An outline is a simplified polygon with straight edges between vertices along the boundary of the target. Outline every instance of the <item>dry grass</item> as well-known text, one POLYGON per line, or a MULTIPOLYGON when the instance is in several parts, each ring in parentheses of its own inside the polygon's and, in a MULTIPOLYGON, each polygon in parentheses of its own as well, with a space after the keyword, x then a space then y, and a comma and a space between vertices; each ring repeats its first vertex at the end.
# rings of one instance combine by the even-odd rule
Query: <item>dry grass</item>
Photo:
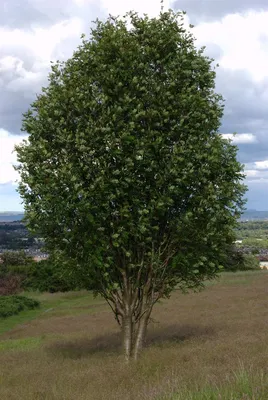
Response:
POLYGON ((0 400, 104 400, 108 399, 115 400, 158 400, 162 399, 183 400, 197 399, 224 400, 263 400, 268 398, 268 381, 266 377, 268 353, 268 272, 263 272, 252 273, 226 274, 217 283, 208 285, 205 291, 196 294, 184 295, 176 291, 170 300, 164 301, 156 307, 153 317, 155 321, 150 325, 147 348, 138 363, 127 367, 120 353, 120 336, 115 322, 108 308, 101 299, 94 300, 85 294, 55 295, 47 295, 43 298, 49 310, 49 303, 53 304, 52 310, 40 314, 37 318, 17 326, 0 336, 0 400))

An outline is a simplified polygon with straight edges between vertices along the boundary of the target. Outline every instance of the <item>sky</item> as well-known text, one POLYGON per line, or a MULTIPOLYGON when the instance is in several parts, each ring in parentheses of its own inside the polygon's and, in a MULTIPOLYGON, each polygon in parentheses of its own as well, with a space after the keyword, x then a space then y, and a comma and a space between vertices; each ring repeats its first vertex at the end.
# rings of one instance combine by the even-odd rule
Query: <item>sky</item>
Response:
MULTIPOLYGON (((93 22, 96 18, 105 19, 109 15, 123 15, 127 11, 131 10, 155 16, 160 12, 160 0, 2 0, 0 18, 0 211, 23 211, 22 202, 16 190, 19 178, 12 165, 16 163, 16 155, 13 151, 14 146, 28 136, 20 131, 22 116, 43 86, 47 86, 47 77, 50 70, 51 61, 68 59, 81 41, 80 37, 83 32, 88 36, 93 22)), ((164 7, 187 11, 186 23, 195 25, 192 31, 196 39, 196 47, 206 46, 205 53, 219 63, 216 80, 216 91, 222 94, 225 100, 225 112, 220 132, 233 140, 239 147, 238 159, 245 165, 248 204, 248 208, 268 211, 268 111, 268 0, 164 0, 164 7)))

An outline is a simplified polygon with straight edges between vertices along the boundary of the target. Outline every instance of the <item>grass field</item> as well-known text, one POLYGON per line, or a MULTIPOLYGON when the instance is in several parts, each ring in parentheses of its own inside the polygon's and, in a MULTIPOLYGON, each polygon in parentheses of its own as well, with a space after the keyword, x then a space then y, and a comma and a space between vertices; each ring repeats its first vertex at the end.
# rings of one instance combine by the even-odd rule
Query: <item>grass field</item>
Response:
POLYGON ((28 311, 0 321, 0 400, 9 400, 154 400, 268 400, 268 271, 244 273, 223 274, 218 281, 210 282, 203 292, 186 295, 175 292, 169 300, 162 301, 155 309, 149 331, 147 347, 138 363, 126 367, 120 351, 120 336, 117 326, 109 309, 101 298, 94 299, 90 293, 82 292, 62 294, 26 294, 41 301, 42 307, 38 310, 28 311))

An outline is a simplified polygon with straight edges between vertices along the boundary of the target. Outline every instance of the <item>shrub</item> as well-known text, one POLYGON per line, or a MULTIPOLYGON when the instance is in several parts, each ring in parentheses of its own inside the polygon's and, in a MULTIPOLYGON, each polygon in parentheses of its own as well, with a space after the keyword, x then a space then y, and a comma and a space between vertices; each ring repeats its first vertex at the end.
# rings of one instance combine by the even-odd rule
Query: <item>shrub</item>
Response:
POLYGON ((15 315, 22 311, 34 309, 40 306, 40 303, 36 300, 31 299, 23 296, 2 296, 4 297, 0 297, 0 318, 5 318, 10 316, 15 315))
POLYGON ((28 274, 28 270, 33 262, 33 259, 23 251, 7 251, 1 254, 0 275, 0 296, 3 296, 16 294, 23 290, 23 282, 28 274))
POLYGON ((32 262, 33 261, 32 257, 28 255, 25 251, 21 250, 23 251, 6 251, 1 254, 1 258, 2 260, 3 266, 13 266, 26 265, 32 262))
POLYGON ((259 261, 257 257, 255 255, 251 254, 246 254, 244 253, 240 250, 235 247, 230 247, 225 255, 225 259, 223 263, 225 270, 234 272, 237 271, 256 270, 260 268, 259 265, 259 261))
POLYGON ((260 269, 259 261, 257 257, 255 255, 251 254, 244 254, 243 257, 243 261, 241 265, 240 266, 240 270, 255 270, 260 269))
POLYGON ((44 260, 32 264, 27 270, 26 277, 23 283, 24 289, 29 290, 38 290, 42 292, 48 292, 52 293, 57 292, 64 292, 77 289, 78 288, 73 279, 67 275, 66 270, 59 264, 50 260, 44 260))
POLYGON ((0 276, 0 296, 6 296, 15 294, 19 293, 22 289, 21 287, 22 281, 22 277, 14 274, 8 273, 8 274, 0 276))
POLYGON ((64 292, 72 290, 84 288, 77 281, 74 276, 71 276, 68 269, 64 267, 62 262, 54 257, 51 257, 47 260, 43 260, 39 262, 33 262, 22 265, 12 265, 6 266, 3 264, 0 265, 0 295, 9 295, 18 293, 20 289, 25 290, 37 290, 43 292, 48 292, 52 293, 57 292, 64 292), (14 283, 17 282, 17 287, 14 283))

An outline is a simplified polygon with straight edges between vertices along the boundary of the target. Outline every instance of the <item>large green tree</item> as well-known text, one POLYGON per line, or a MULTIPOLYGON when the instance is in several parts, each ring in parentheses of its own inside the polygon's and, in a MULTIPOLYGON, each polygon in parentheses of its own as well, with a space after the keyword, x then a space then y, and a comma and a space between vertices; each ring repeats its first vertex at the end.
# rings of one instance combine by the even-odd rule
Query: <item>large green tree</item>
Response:
POLYGON ((136 358, 142 347, 153 306, 161 298, 168 296, 175 287, 182 290, 199 288, 204 280, 213 278, 219 270, 219 255, 233 239, 233 228, 243 203, 242 199, 244 192, 242 167, 236 159, 237 148, 218 134, 223 108, 222 98, 214 92, 215 74, 211 59, 204 55, 204 49, 196 50, 194 37, 184 28, 183 13, 176 13, 170 10, 153 19, 130 12, 122 19, 110 17, 104 22, 97 21, 88 41, 83 35, 82 43, 68 61, 55 63, 49 76, 49 83, 24 115, 23 130, 29 133, 29 139, 17 148, 21 180, 19 191, 24 201, 28 226, 42 235, 48 249, 59 251, 75 265, 75 272, 87 286, 88 281, 107 300, 122 330, 126 358, 136 358))

